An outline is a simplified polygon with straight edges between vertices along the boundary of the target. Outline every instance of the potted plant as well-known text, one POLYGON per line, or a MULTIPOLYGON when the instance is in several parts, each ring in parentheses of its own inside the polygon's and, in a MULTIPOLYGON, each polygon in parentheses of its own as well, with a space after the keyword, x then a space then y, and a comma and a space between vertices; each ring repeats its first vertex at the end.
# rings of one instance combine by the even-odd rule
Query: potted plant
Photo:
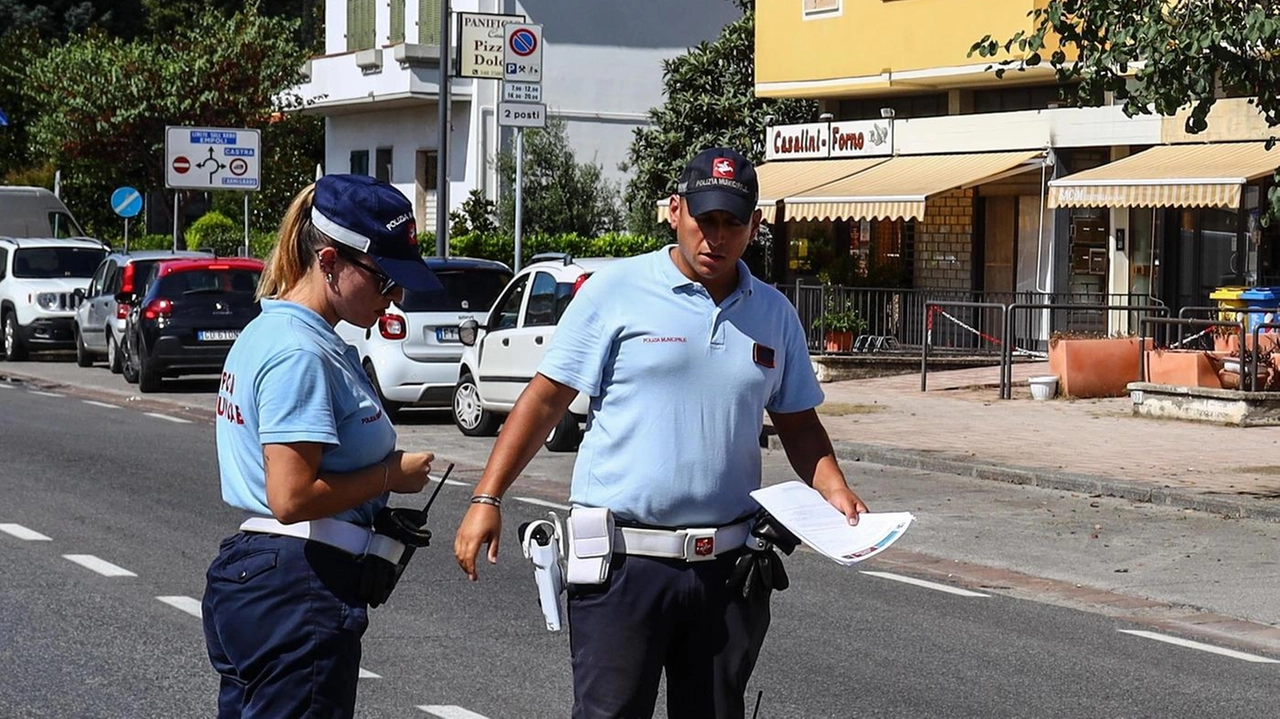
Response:
POLYGON ((825 311, 812 321, 811 327, 824 332, 824 349, 828 352, 847 352, 851 350, 855 338, 866 330, 867 324, 854 307, 851 298, 838 298, 831 294, 827 299, 825 311))

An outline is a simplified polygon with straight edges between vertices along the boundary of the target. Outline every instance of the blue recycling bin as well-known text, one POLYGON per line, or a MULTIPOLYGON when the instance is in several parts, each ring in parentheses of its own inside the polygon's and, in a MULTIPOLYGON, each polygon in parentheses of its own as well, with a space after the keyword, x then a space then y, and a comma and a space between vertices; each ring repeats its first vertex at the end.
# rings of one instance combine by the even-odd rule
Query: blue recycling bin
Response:
MULTIPOLYGON (((1263 309, 1267 312, 1252 312, 1246 313, 1245 323, 1246 333, 1252 333, 1253 328, 1264 323, 1277 322, 1277 309, 1280 305, 1280 287, 1256 287, 1241 292, 1239 297, 1250 309, 1263 309)), ((1263 331, 1275 332, 1274 328, 1263 331)))

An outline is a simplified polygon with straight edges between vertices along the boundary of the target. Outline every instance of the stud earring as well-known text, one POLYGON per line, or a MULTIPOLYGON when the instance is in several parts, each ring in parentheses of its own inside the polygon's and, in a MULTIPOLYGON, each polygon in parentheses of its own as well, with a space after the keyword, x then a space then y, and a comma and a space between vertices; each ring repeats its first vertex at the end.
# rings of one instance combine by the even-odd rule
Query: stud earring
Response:
POLYGON ((334 283, 334 279, 332 274, 330 273, 326 273, 325 276, 326 281, 329 285, 334 283))

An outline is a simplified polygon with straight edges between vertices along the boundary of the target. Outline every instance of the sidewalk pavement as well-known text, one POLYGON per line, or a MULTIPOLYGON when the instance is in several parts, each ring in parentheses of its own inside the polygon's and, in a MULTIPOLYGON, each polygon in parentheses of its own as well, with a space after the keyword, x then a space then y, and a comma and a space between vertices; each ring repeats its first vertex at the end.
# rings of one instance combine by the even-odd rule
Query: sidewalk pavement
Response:
POLYGON ((920 374, 825 383, 826 403, 818 409, 851 481, 856 488, 858 469, 850 460, 922 469, 1209 511, 1234 516, 1280 521, 1280 432, 1273 428, 1247 428, 1133 417, 1129 398, 1033 401, 1025 382, 1027 377, 1047 373, 1047 363, 1015 364, 1013 400, 998 400, 998 367, 928 373, 928 392, 920 392, 920 374))

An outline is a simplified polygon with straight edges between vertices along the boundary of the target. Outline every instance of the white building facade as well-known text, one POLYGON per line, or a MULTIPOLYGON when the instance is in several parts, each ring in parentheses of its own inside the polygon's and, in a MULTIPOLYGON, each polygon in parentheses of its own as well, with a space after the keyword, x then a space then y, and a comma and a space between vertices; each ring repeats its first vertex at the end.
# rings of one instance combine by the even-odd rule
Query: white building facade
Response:
MULTIPOLYGON (((501 93, 501 80, 448 77, 439 66, 441 0, 326 0, 324 55, 312 58, 303 69, 308 80, 297 90, 307 104, 305 112, 324 115, 326 139, 324 172, 369 174, 391 182, 413 201, 419 230, 436 229, 437 154, 443 136, 448 138, 449 210, 457 209, 474 188, 496 201, 500 191, 496 157, 511 140, 511 131, 498 126, 496 112, 501 93), (441 133, 438 119, 442 76, 450 82, 450 132, 441 133)), ((563 118, 577 161, 600 164, 605 179, 625 184, 619 165, 625 161, 635 129, 645 124, 648 110, 663 103, 662 63, 704 40, 712 40, 739 12, 729 0, 689 3, 684 0, 652 0, 642 3, 610 0, 452 0, 451 34, 454 55, 474 49, 457 47, 458 13, 518 15, 543 26, 543 99, 550 117, 563 118)))

